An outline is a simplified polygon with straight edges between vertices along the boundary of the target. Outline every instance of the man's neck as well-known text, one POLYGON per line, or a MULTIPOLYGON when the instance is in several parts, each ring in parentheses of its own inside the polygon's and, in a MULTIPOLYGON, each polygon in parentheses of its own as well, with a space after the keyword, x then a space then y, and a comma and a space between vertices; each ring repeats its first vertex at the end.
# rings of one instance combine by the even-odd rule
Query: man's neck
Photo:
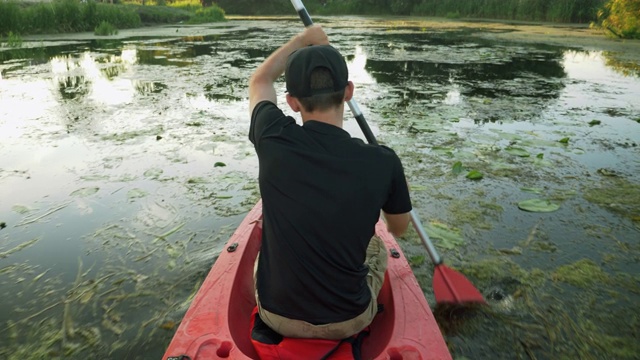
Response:
POLYGON ((317 111, 311 112, 301 111, 301 115, 303 123, 309 120, 312 120, 321 122, 336 126, 342 129, 343 125, 344 109, 344 105, 337 108, 325 111, 317 111))

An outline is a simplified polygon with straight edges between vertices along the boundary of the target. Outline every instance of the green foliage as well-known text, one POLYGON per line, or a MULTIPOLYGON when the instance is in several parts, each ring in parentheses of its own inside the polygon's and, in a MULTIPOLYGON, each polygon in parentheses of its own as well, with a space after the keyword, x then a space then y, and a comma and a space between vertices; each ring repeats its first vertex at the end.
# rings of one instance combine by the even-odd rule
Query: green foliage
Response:
POLYGON ((103 36, 114 35, 118 33, 118 32, 117 28, 110 23, 106 21, 102 21, 95 29, 94 34, 95 32, 95 35, 103 36))
POLYGON ((225 19, 225 14, 223 10, 215 5, 211 5, 213 6, 203 8, 196 10, 195 14, 188 22, 192 24, 206 23, 224 21, 225 19))
POLYGON ((636 0, 609 0, 603 9, 599 11, 598 16, 599 26, 614 35, 621 38, 631 38, 640 39, 640 1, 636 0))

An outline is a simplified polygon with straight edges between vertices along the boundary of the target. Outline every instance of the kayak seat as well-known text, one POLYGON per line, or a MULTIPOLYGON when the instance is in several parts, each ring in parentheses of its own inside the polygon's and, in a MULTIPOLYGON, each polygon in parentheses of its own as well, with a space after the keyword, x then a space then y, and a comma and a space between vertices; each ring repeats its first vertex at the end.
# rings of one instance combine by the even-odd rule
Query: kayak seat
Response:
POLYGON ((294 360, 298 359, 313 360, 361 360, 361 350, 362 342, 369 333, 368 328, 353 336, 345 339, 339 340, 292 338, 284 337, 270 328, 267 324, 262 321, 259 315, 256 307, 252 313, 251 318, 251 341, 261 360, 294 360))

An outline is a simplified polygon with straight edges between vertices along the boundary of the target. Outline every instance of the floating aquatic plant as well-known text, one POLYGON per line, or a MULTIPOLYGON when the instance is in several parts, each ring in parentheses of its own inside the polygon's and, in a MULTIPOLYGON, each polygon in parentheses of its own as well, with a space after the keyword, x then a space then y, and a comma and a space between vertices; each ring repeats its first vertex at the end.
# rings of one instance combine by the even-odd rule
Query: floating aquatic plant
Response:
POLYGON ((525 211, 532 212, 552 212, 558 210, 560 206, 548 200, 534 198, 536 199, 530 199, 518 202, 518 208, 525 211))

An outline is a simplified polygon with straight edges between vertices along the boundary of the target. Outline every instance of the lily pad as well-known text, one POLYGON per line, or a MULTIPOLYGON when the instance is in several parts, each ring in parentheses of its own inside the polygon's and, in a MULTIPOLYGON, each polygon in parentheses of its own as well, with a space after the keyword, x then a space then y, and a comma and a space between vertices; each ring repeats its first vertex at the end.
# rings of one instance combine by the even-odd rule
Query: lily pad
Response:
POLYGON ((13 211, 19 214, 25 214, 31 211, 31 209, 23 205, 21 205, 17 204, 17 205, 12 206, 12 211, 13 211))
POLYGON ((564 144, 568 144, 570 139, 568 138, 570 137, 565 137, 557 141, 560 143, 564 144))
POLYGON ((149 169, 144 172, 144 176, 147 178, 156 179, 161 175, 163 174, 163 170, 158 168, 153 168, 149 169))
POLYGON ((84 187, 86 188, 81 188, 74 191, 70 194, 71 196, 86 197, 94 194, 98 192, 99 191, 99 187, 84 187))
POLYGON ((456 175, 460 174, 461 173, 463 169, 462 167, 462 163, 459 161, 455 163, 452 168, 452 173, 456 175))
POLYGON ((534 193, 538 194, 542 194, 544 190, 545 189, 540 188, 528 187, 527 187, 520 188, 521 191, 534 193))
POLYGON ((522 210, 532 212, 552 212, 557 210, 561 207, 557 204, 553 203, 548 200, 540 199, 528 199, 530 200, 525 200, 518 203, 518 207, 522 210))
POLYGON ((521 157, 529 157, 530 155, 530 153, 524 149, 520 148, 512 147, 508 147, 504 149, 509 154, 521 157))
POLYGON ((141 198, 147 196, 148 194, 147 192, 143 190, 138 188, 136 188, 129 190, 127 193, 127 197, 129 200, 137 198, 141 198))
POLYGON ((483 178, 483 174, 480 172, 476 170, 471 170, 466 176, 466 178, 473 180, 478 180, 483 178))

